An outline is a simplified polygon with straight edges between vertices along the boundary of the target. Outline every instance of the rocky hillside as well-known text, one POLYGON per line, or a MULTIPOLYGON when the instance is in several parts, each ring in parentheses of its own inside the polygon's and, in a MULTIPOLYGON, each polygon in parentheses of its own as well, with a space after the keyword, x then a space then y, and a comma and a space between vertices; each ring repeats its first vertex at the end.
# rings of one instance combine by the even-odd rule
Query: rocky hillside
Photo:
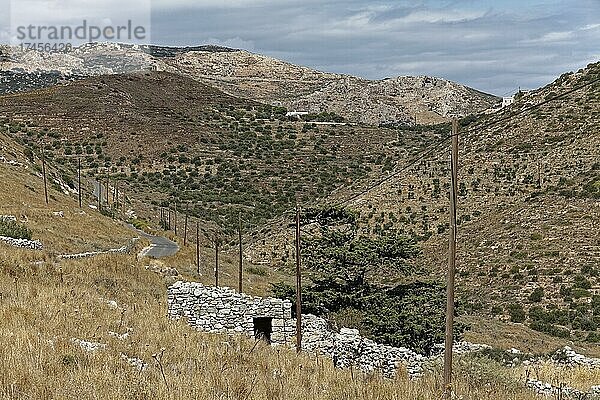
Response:
MULTIPOLYGON (((474 120, 464 120, 460 138, 458 279, 462 313, 490 317, 526 324, 537 330, 561 337, 599 342, 600 310, 600 241, 597 233, 600 223, 600 62, 574 73, 564 74, 552 84, 528 94, 503 111, 474 120)), ((450 125, 429 128, 438 138, 440 146, 423 159, 406 169, 409 159, 399 159, 395 168, 401 172, 384 183, 344 204, 358 211, 365 230, 375 233, 396 230, 419 238, 424 251, 418 263, 428 268, 430 276, 442 280, 447 262, 449 167, 450 141, 441 139, 449 134, 450 125)), ((253 255, 266 261, 277 260, 276 254, 288 252, 293 248, 293 232, 275 231, 266 236, 273 238, 266 246, 255 245, 253 255)), ((356 187, 338 191, 327 203, 339 203, 360 190, 356 187)), ((407 278, 402 276, 382 276, 386 281, 395 282, 407 278)))
POLYGON ((50 54, 5 47, 0 48, 3 58, 0 68, 0 93, 8 93, 51 85, 83 76, 126 73, 144 70, 161 70, 185 75, 216 87, 230 94, 274 105, 281 105, 292 111, 303 111, 312 113, 329 112, 337 113, 349 121, 370 124, 426 123, 443 121, 450 115, 467 115, 481 112, 498 103, 498 98, 444 79, 424 76, 414 77, 401 77, 375 81, 350 76, 322 72, 288 63, 272 58, 244 51, 212 46, 203 46, 184 48, 173 48, 154 46, 137 46, 103 43, 85 45, 63 54, 50 54))
POLYGON ((168 61, 170 65, 194 77, 211 82, 225 91, 272 104, 281 104, 290 110, 317 113, 325 111, 334 112, 351 121, 372 124, 407 122, 439 122, 450 114, 465 115, 481 112, 497 102, 497 98, 443 79, 425 76, 413 77, 401 77, 376 81, 372 81, 350 76, 322 72, 284 62, 280 60, 243 51, 231 52, 188 52, 168 61))

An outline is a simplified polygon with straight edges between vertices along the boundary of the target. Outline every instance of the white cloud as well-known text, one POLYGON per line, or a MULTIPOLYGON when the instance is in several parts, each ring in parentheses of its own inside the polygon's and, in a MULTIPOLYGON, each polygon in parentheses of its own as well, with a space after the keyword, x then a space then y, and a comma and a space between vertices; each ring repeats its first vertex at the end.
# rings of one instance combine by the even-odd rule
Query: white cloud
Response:
POLYGON ((462 22, 469 21, 483 17, 486 12, 478 11, 458 10, 422 10, 413 12, 406 16, 397 20, 397 22, 404 23, 439 23, 462 22))
POLYGON ((599 28, 600 28, 600 24, 596 23, 598 24, 589 24, 582 27, 579 30, 585 31, 590 30, 595 30, 599 28))
POLYGON ((543 34, 543 35, 533 39, 523 40, 522 43, 530 44, 541 43, 552 43, 563 42, 568 41, 574 38, 574 31, 560 31, 556 32, 550 32, 543 34))

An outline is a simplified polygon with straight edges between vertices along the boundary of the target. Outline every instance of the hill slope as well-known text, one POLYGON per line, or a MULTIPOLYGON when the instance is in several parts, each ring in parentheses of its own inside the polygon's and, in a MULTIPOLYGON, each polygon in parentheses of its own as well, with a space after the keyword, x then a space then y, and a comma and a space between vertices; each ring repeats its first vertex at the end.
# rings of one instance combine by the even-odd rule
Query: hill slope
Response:
POLYGON ((0 50, 10 55, 0 66, 0 93, 7 93, 55 84, 65 79, 75 79, 81 76, 128 73, 144 70, 161 70, 185 75, 217 87, 233 95, 284 106, 290 110, 314 112, 335 112, 350 121, 371 124, 412 122, 416 119, 420 122, 441 122, 450 114, 463 115, 474 114, 489 108, 498 102, 498 98, 443 79, 431 77, 404 77, 375 81, 344 75, 321 72, 245 51, 209 46, 179 48, 135 46, 107 43, 85 45, 64 54, 49 54, 4 47, 0 50))
MULTIPOLYGON (((522 322, 540 331, 577 340, 600 342, 598 331, 600 324, 600 240, 597 234, 600 223, 600 134, 600 62, 573 74, 565 74, 552 84, 529 94, 504 111, 464 123, 460 137, 458 281, 462 313, 522 322)), ((447 259, 449 168, 449 141, 445 140, 428 156, 411 166, 404 160, 399 160, 395 167, 402 173, 344 204, 360 212, 363 229, 372 233, 396 230, 421 239, 423 254, 416 264, 428 267, 430 276, 443 281, 447 259)), ((257 244, 251 253, 258 259, 277 260, 277 253, 293 247, 293 232, 274 230, 265 246, 257 244)), ((352 187, 339 191, 324 203, 340 203, 358 190, 352 187)), ((389 282, 403 281, 405 276, 383 276, 389 282)), ((450 126, 435 128, 448 137, 450 126)))
POLYGON ((0 116, 9 126, 12 133, 31 149, 38 149, 44 142, 49 156, 61 164, 76 156, 82 158, 85 169, 95 175, 111 175, 111 181, 119 180, 127 193, 154 205, 179 204, 180 210, 190 202, 190 213, 230 229, 237 226, 238 212, 243 211, 245 220, 255 227, 265 220, 291 208, 296 201, 311 201, 329 194, 335 189, 388 169, 393 158, 404 157, 422 147, 428 140, 426 136, 417 134, 399 135, 393 130, 349 125, 307 123, 287 120, 280 109, 233 97, 184 76, 162 72, 144 72, 136 74, 101 76, 30 92, 2 96, 0 116))

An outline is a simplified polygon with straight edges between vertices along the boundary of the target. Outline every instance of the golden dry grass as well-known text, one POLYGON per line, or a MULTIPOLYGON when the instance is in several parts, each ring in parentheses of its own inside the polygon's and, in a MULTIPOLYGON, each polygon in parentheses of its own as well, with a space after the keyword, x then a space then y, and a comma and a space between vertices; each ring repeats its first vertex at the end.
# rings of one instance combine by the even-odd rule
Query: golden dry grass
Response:
POLYGON ((95 210, 91 209, 84 204, 84 209, 79 209, 77 200, 54 190, 49 184, 50 205, 45 205, 43 180, 34 174, 31 167, 27 169, 0 164, 0 215, 14 215, 18 218, 27 220, 26 225, 33 232, 33 239, 41 239, 47 252, 56 254, 73 253, 88 251, 104 250, 124 246, 135 234, 118 222, 105 217, 95 210), (54 216, 53 212, 63 211, 64 218, 54 216))
MULTIPOLYGON (((204 242, 201 248, 200 265, 200 276, 197 272, 196 261, 196 247, 194 242, 183 247, 183 239, 175 236, 169 231, 166 236, 180 244, 180 251, 173 256, 158 260, 148 260, 147 263, 174 267, 188 280, 200 282, 206 285, 214 285, 215 281, 214 273, 215 259, 215 248, 206 247, 204 242)), ((269 294, 270 284, 282 281, 293 283, 293 272, 273 268, 268 265, 257 265, 244 260, 243 283, 243 292, 251 295, 264 296, 269 294)), ((219 257, 219 285, 238 289, 239 263, 239 254, 237 248, 221 251, 219 257)))
MULTIPOLYGON (((3 322, 0 328, 0 399, 90 398, 117 399, 365 399, 438 399, 441 393, 440 370, 436 367, 421 380, 410 381, 402 374, 392 381, 376 376, 334 369, 330 361, 305 354, 299 356, 291 349, 270 347, 260 344, 254 349, 254 341, 238 336, 210 335, 192 330, 182 321, 171 321, 166 317, 165 288, 161 278, 147 271, 130 256, 106 256, 55 265, 49 262, 38 264, 30 252, 0 250, 0 317, 3 322), (72 337, 107 344, 107 349, 93 353, 84 351, 70 341, 72 337), (142 359, 149 367, 140 372, 120 358, 121 353, 142 359), (107 332, 125 333, 129 330, 131 335, 122 341, 107 332), (160 366, 152 355, 162 353, 163 377, 160 366), (121 308, 111 308, 106 300, 115 300, 121 308)), ((521 378, 516 371, 476 360, 462 359, 457 361, 457 391, 465 399, 534 399, 533 395, 522 388, 521 378)))
MULTIPOLYGON (((240 336, 212 335, 195 331, 182 322, 167 319, 165 283, 162 278, 144 268, 148 260, 138 261, 135 256, 114 255, 56 263, 51 254, 121 246, 132 234, 129 230, 91 210, 81 215, 74 200, 51 190, 53 198, 50 208, 43 203, 42 181, 22 169, 0 165, 0 214, 26 215, 34 236, 45 243, 47 251, 33 252, 0 246, 0 399, 241 399, 245 400, 314 399, 388 399, 392 400, 439 399, 441 394, 441 370, 436 365, 421 379, 411 381, 402 373, 394 380, 333 368, 331 361, 306 354, 297 355, 292 349, 269 347, 240 336), (87 352, 72 342, 72 338, 107 344, 105 351, 87 352), (139 371, 122 359, 121 354, 139 358, 149 365, 145 371, 139 371), (110 335, 111 331, 121 334, 129 331, 129 336, 122 341, 110 335), (65 218, 55 218, 51 212, 65 211, 65 218), (109 306, 108 300, 117 302, 118 308, 109 306), (161 354, 160 363, 152 354, 161 354)), ((493 362, 470 357, 456 359, 456 393, 463 399, 533 399, 537 397, 522 387, 526 370, 504 368, 493 362)), ((194 247, 186 247, 175 257, 155 262, 177 267, 183 274, 209 284, 213 282, 212 269, 213 251, 203 249, 203 276, 194 276, 194 247)), ((265 274, 246 274, 245 288, 251 293, 263 294, 268 284, 286 276, 281 272, 270 270, 265 274)), ((236 254, 223 255, 221 283, 236 287, 236 254)), ((597 376, 574 370, 560 376, 566 383, 585 388, 596 382, 597 376)), ((544 378, 553 379, 559 372, 548 366, 541 370, 544 378)))

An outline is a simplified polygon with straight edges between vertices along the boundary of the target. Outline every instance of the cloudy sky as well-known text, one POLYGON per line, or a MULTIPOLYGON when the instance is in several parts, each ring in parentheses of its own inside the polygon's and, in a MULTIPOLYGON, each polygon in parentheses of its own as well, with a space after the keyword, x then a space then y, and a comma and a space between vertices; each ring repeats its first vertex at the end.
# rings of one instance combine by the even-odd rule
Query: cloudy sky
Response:
MULTIPOLYGON (((147 3, 151 21, 152 42, 167 45, 191 45, 211 43, 249 50, 326 71, 351 74, 373 79, 402 75, 434 75, 457 81, 485 91, 500 95, 513 92, 518 88, 534 88, 548 83, 562 73, 584 67, 587 63, 600 60, 600 0, 468 0, 446 1, 400 1, 356 0, 340 1, 294 0, 136 0, 147 3)), ((87 3, 100 4, 99 0, 55 0, 61 7, 60 18, 73 17, 71 2, 77 8, 80 16, 87 3)), ((126 1, 106 1, 122 13, 126 1)), ((23 0, 13 0, 13 6, 22 9, 23 0)), ((52 3, 51 0, 26 0, 32 2, 52 3)), ((26 10, 25 15, 32 15, 33 10, 26 10)), ((137 7, 144 14, 144 6, 137 7)))

